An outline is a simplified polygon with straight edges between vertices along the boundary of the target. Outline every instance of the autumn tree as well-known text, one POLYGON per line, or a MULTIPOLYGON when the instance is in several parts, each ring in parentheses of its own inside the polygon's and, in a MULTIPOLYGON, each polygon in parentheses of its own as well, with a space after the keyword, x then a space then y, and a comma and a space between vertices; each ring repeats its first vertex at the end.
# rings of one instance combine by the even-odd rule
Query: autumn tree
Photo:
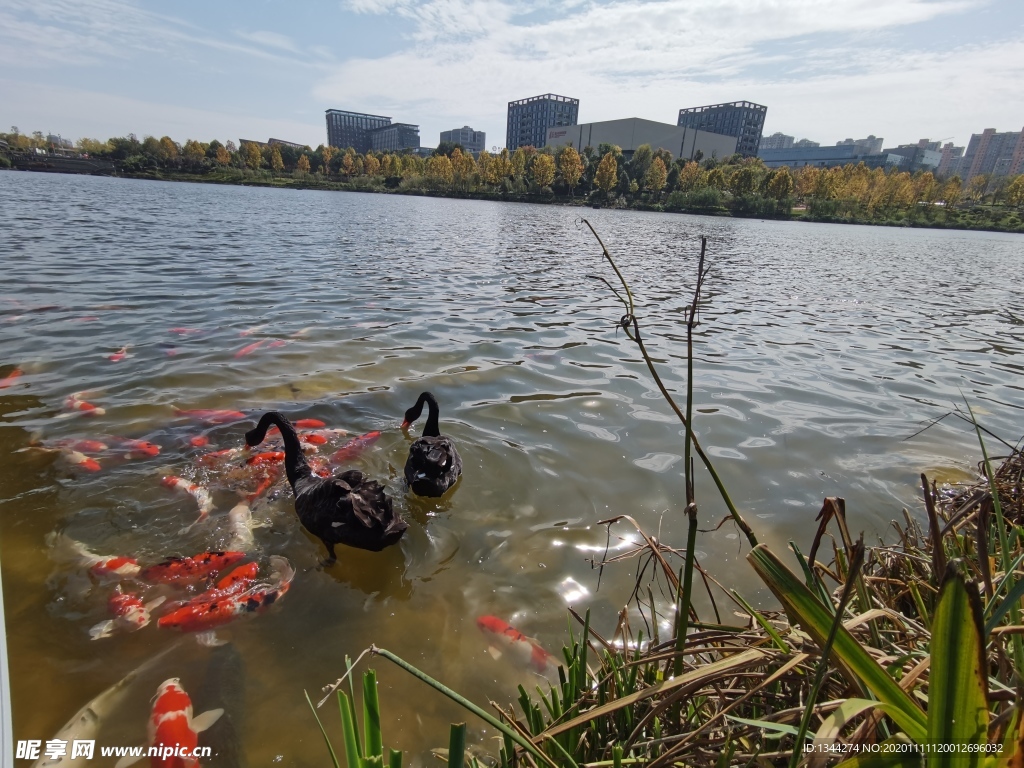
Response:
POLYGON ((1005 194, 1007 204, 1013 207, 1024 207, 1024 174, 1015 176, 1006 187, 1005 194))
POLYGON ((408 178, 423 175, 425 170, 424 159, 410 153, 400 157, 396 157, 400 167, 399 172, 404 178, 408 178))
POLYGON ((745 166, 739 168, 733 172, 728 181, 729 191, 736 197, 742 197, 752 195, 757 188, 758 184, 758 174, 756 169, 751 166, 745 166))
POLYGON ((199 141, 188 139, 183 148, 183 155, 190 160, 202 160, 206 154, 206 149, 199 141))
POLYGON ((216 150, 215 160, 219 165, 224 166, 228 165, 231 160, 231 153, 223 146, 218 146, 216 150))
POLYGON ((299 158, 297 162, 297 169, 300 173, 304 175, 309 173, 310 169, 310 164, 308 158, 306 154, 302 154, 299 158))
POLYGON ((966 194, 968 200, 976 204, 982 201, 986 193, 991 178, 989 174, 981 174, 970 179, 966 194))
POLYGON ((436 189, 441 189, 451 187, 454 177, 451 159, 447 155, 441 154, 435 154, 428 158, 426 164, 426 176, 432 187, 436 189))
POLYGON ((159 141, 160 153, 163 158, 167 160, 177 159, 180 154, 178 145, 168 136, 164 136, 159 141))
POLYGON ((348 180, 355 170, 355 154, 353 148, 348 148, 342 157, 341 162, 341 170, 348 180))
POLYGON ((690 193, 707 185, 707 173, 701 167, 699 163, 692 161, 687 161, 678 172, 677 188, 684 193, 690 193))
POLYGON ((779 201, 786 199, 792 194, 794 187, 794 183, 787 167, 783 167, 771 171, 766 181, 766 191, 768 196, 779 201))
MULTIPOLYGON (((512 169, 511 174, 515 179, 519 181, 523 180, 526 174, 526 167, 532 153, 527 151, 527 147, 520 146, 511 156, 512 169)), ((529 147, 529 150, 537 151, 533 147, 529 147)))
POLYGON ((381 165, 377 158, 371 154, 367 154, 364 161, 364 170, 368 176, 375 176, 380 173, 381 165))
POLYGON ((274 146, 271 153, 271 159, 270 163, 273 171, 278 172, 282 171, 284 168, 284 164, 279 147, 274 146))
POLYGON ((504 148, 498 155, 494 156, 489 168, 490 182, 498 185, 514 173, 514 166, 508 149, 504 148))
POLYGON ((328 145, 321 145, 318 149, 324 166, 328 174, 330 173, 330 169, 331 161, 336 153, 335 147, 328 145))
POLYGON ((820 171, 815 166, 805 166, 801 170, 799 175, 796 180, 796 193, 802 198, 807 198, 813 195, 818 182, 820 171))
POLYGON ((645 176, 645 184, 648 190, 656 194, 660 193, 666 182, 667 178, 667 169, 661 157, 654 157, 650 164, 645 176))
POLYGON ((962 180, 958 175, 954 175, 946 183, 943 188, 942 195, 947 210, 956 206, 959 202, 962 196, 962 180))
POLYGON ((550 186, 553 182, 555 177, 555 164, 554 159, 551 155, 545 154, 539 154, 534 160, 532 166, 532 178, 534 183, 538 189, 543 189, 550 186))
POLYGON ((720 167, 715 167, 707 171, 706 182, 706 186, 719 190, 723 190, 726 186, 726 181, 724 173, 720 167))
POLYGON ((597 168, 594 181, 597 187, 603 191, 607 197, 613 187, 614 188, 618 181, 617 164, 614 152, 608 151, 602 158, 597 168))
POLYGON ((481 180, 485 183, 490 183, 491 173, 490 167, 493 161, 493 156, 484 149, 479 154, 476 164, 477 168, 477 172, 481 180))
POLYGON ((251 142, 245 142, 242 146, 242 151, 246 165, 251 169, 258 170, 263 164, 263 157, 259 145, 251 142))
POLYGON ((558 157, 558 168, 563 180, 570 189, 570 196, 572 196, 575 186, 577 186, 584 170, 582 159, 574 147, 568 145, 562 149, 558 157))
POLYGON ((455 147, 450 154, 450 160, 452 168, 453 178, 453 188, 463 191, 468 191, 474 174, 476 169, 475 161, 470 153, 463 153, 459 147, 455 147))

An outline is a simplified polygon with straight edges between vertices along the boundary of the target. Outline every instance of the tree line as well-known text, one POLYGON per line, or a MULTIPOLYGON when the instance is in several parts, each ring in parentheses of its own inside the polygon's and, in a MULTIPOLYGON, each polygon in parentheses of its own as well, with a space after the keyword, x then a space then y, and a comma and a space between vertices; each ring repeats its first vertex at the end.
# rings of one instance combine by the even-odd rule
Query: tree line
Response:
MULTIPOLYGON (((1024 206, 1024 175, 1008 178, 975 177, 965 186, 957 175, 942 181, 929 172, 916 173, 851 164, 839 167, 767 168, 760 159, 739 156, 674 158, 668 150, 642 145, 629 156, 610 143, 576 150, 574 146, 508 149, 493 154, 483 150, 477 157, 456 144, 443 143, 426 159, 410 152, 359 152, 322 145, 315 149, 277 144, 188 140, 181 145, 167 136, 138 138, 131 134, 102 141, 83 137, 75 145, 79 153, 116 160, 127 173, 154 170, 200 174, 223 171, 246 177, 270 175, 340 182, 354 188, 422 190, 443 194, 568 197, 613 205, 702 212, 725 211, 741 216, 790 216, 794 206, 808 217, 826 220, 932 219, 959 206, 987 202, 1018 208, 1024 206)), ((28 136, 16 132, 1 135, 14 149, 46 145, 41 132, 28 136)))

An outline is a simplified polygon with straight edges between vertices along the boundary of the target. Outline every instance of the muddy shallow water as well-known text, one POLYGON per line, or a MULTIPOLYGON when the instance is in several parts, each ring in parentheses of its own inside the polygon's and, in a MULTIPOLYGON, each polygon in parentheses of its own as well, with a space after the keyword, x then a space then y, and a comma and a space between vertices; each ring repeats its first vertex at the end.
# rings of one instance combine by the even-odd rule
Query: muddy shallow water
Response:
MULTIPOLYGON (((100 726, 99 745, 143 742, 149 701, 162 679, 178 676, 200 711, 222 705, 232 717, 208 735, 220 755, 210 765, 325 765, 327 754, 301 691, 315 697, 370 642, 388 648, 479 703, 512 701, 516 685, 543 682, 507 657, 492 659, 475 618, 496 614, 556 652, 566 632, 566 606, 593 610, 595 627, 609 634, 633 583, 635 561, 605 568, 599 591, 593 563, 608 543, 601 519, 627 513, 671 544, 684 545, 681 430, 631 343, 614 327, 622 308, 595 274, 613 278, 591 236, 575 222, 582 211, 595 224, 631 283, 647 342, 668 386, 681 392, 685 382, 684 306, 689 298, 701 234, 708 235, 709 275, 696 348, 694 425, 731 494, 761 540, 782 551, 790 539, 806 547, 823 496, 844 495, 853 529, 879 536, 904 505, 918 515, 917 479, 922 470, 951 482, 970 478, 979 449, 971 432, 954 417, 908 441, 921 426, 968 399, 984 424, 1013 442, 1024 430, 1024 295, 1024 240, 1010 235, 769 222, 344 193, 298 192, 5 172, 0 175, 0 256, 7 278, 0 291, 0 379, 17 366, 24 374, 0 392, 0 546, 16 739, 49 739, 80 706, 154 654, 182 641, 147 672, 100 726), (219 632, 230 644, 213 650, 156 625, 92 642, 87 630, 105 617, 109 588, 52 561, 45 535, 59 531, 102 554, 130 554, 147 563, 224 546, 228 511, 238 500, 238 466, 197 466, 205 451, 241 445, 243 432, 268 408, 348 431, 323 449, 376 429, 381 438, 349 463, 383 481, 411 527, 400 544, 377 554, 340 548, 336 567, 318 568, 324 548, 299 527, 286 484, 253 505, 257 562, 285 555, 298 571, 287 595, 263 614, 242 618, 219 632), (401 483, 409 439, 398 429, 404 412, 425 389, 439 398, 442 431, 456 439, 466 465, 459 487, 438 501, 411 497, 401 483), (57 453, 24 449, 35 443, 140 438, 160 446, 160 455, 124 460, 122 450, 96 454, 102 469, 91 473, 57 453), (215 507, 208 521, 182 532, 196 517, 196 502, 159 484, 172 473, 209 486, 215 507), (248 417, 235 423, 203 426, 174 409, 238 409, 248 417), (92 418, 67 409, 68 397, 80 393, 106 412, 92 418)), ((385 742, 424 763, 462 711, 379 659, 385 742)), ((698 537, 699 557, 718 579, 764 603, 771 601, 744 561, 746 544, 729 524, 698 537)), ((706 472, 696 477, 702 528, 712 528, 725 513, 706 472)), ((326 719, 338 736, 333 707, 326 719)))

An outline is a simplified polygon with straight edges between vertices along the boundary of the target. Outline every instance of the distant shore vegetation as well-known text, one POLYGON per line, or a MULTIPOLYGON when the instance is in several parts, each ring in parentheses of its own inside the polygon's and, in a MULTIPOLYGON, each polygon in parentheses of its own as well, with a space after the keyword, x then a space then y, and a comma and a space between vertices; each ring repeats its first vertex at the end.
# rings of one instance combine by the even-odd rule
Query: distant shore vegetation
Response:
MULTIPOLYGON (((443 143, 427 158, 408 152, 361 152, 321 145, 315 149, 281 144, 187 141, 182 145, 165 136, 138 138, 132 134, 103 141, 85 138, 75 143, 76 153, 111 160, 124 176, 285 187, 314 188, 571 204, 746 217, 1024 232, 1024 176, 976 176, 965 185, 958 176, 942 179, 929 172, 914 173, 852 164, 840 167, 767 168, 760 159, 739 156, 675 158, 666 150, 642 144, 629 158, 617 146, 541 148, 522 147, 512 152, 470 154, 459 145, 443 143)), ((41 133, 27 135, 14 132, 0 135, 14 152, 49 148, 41 133)), ((0 166, 11 161, 0 154, 0 166)))

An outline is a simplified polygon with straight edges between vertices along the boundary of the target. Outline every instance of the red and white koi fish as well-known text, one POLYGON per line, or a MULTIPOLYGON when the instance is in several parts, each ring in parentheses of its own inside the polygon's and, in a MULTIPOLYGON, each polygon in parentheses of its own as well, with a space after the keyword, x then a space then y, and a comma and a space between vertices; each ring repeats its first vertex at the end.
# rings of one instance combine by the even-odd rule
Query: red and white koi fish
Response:
POLYGON ((109 449, 109 445, 103 441, 92 439, 70 439, 68 440, 62 440, 55 443, 61 448, 76 451, 94 453, 99 453, 109 449))
POLYGON ((229 598, 245 591, 256 581, 260 565, 254 561, 237 567, 228 574, 219 580, 215 586, 187 601, 173 606, 173 610, 167 613, 175 612, 183 607, 196 607, 202 604, 229 598))
POLYGON ((188 335, 202 332, 202 330, 193 328, 183 327, 175 327, 170 329, 169 328, 169 332, 179 335, 188 335))
POLYGON ((246 460, 246 465, 256 465, 280 463, 285 460, 285 451, 267 451, 252 456, 246 460))
POLYGON ((306 338, 314 327, 307 327, 295 332, 291 334, 291 338, 306 338))
POLYGON ((223 715, 224 709, 213 709, 194 717, 191 699, 182 687, 178 678, 170 678, 158 687, 148 724, 149 751, 144 748, 139 750, 140 755, 122 758, 115 764, 115 768, 126 768, 140 760, 147 751, 151 754, 150 763, 151 768, 198 768, 200 762, 194 756, 198 743, 198 734, 210 728, 223 715))
POLYGON ((160 451, 160 447, 153 443, 146 441, 127 438, 117 438, 120 445, 126 449, 125 458, 130 460, 153 457, 159 455, 160 451))
POLYGON ((244 591, 231 597, 185 606, 159 619, 158 626, 166 628, 176 628, 186 632, 205 631, 229 622, 244 614, 264 611, 286 594, 294 577, 294 569, 285 557, 270 556, 271 574, 267 581, 251 585, 244 591))
POLYGON ((247 501, 251 503, 268 491, 278 480, 282 473, 282 464, 271 464, 262 466, 263 472, 259 477, 254 491, 246 496, 247 501))
POLYGON ((252 530, 253 522, 251 510, 248 504, 241 502, 233 507, 228 514, 228 522, 231 535, 228 545, 230 550, 249 552, 255 549, 255 541, 252 530))
POLYGON ((242 348, 235 353, 234 357, 237 358, 248 355, 260 348, 268 341, 264 339, 252 343, 242 348))
POLYGON ((183 584, 195 583, 212 576, 244 559, 246 553, 235 551, 207 552, 191 557, 171 557, 161 563, 143 569, 139 577, 152 583, 183 584))
POLYGON ((230 448, 222 449, 206 453, 197 459, 198 463, 205 466, 211 466, 239 457, 245 453, 245 449, 240 447, 232 447, 230 448))
POLYGON ((226 424, 247 418, 245 414, 234 410, 202 409, 186 410, 176 409, 176 414, 181 417, 189 418, 213 425, 226 424))
POLYGON ((61 450, 62 460, 70 466, 90 472, 96 472, 101 470, 101 466, 97 460, 79 451, 66 449, 61 450))
POLYGON ((140 571, 140 564, 133 558, 122 556, 108 556, 98 555, 89 550, 83 543, 77 541, 62 533, 47 534, 46 541, 50 550, 50 556, 55 562, 88 568, 91 575, 102 580, 134 578, 140 571))
POLYGON ((335 463, 352 460, 356 457, 364 450, 373 444, 381 437, 381 431, 372 431, 350 440, 331 456, 331 461, 335 463))
POLYGON ((488 650, 495 659, 500 658, 503 652, 508 652, 509 656, 522 665, 542 674, 556 671, 558 665, 555 657, 543 648, 537 640, 524 635, 501 619, 491 615, 478 617, 476 621, 478 627, 489 640, 488 650))
POLYGON ((23 375, 23 371, 17 367, 5 377, 0 380, 0 389, 5 389, 15 384, 18 379, 23 375))
POLYGON ((307 461, 313 473, 318 476, 327 478, 332 476, 332 471, 328 460, 322 457, 314 456, 307 461))
POLYGON ((128 353, 128 346, 123 346, 119 351, 109 356, 108 359, 113 362, 119 362, 131 356, 128 353))
POLYGON ((289 341, 282 339, 277 339, 269 342, 267 345, 267 349, 274 348, 279 348, 285 346, 289 341))
POLYGON ((77 411, 86 416, 100 416, 105 414, 105 409, 99 407, 84 400, 85 392, 78 392, 71 395, 65 400, 64 405, 65 409, 69 411, 77 411))
POLYGON ((239 334, 240 337, 245 337, 250 336, 262 330, 267 327, 267 324, 263 324, 241 331, 239 334))
POLYGON ((170 475, 162 478, 161 483, 166 487, 182 491, 191 495, 198 504, 200 515, 194 525, 207 518, 210 512, 214 507, 211 495, 208 490, 198 485, 177 476, 170 475))
POLYGON ((108 610, 114 618, 100 622, 90 629, 91 639, 95 640, 108 637, 118 631, 127 632, 136 631, 148 625, 151 619, 151 611, 163 603, 165 599, 163 596, 144 604, 139 596, 133 593, 122 593, 119 586, 108 600, 108 610))

